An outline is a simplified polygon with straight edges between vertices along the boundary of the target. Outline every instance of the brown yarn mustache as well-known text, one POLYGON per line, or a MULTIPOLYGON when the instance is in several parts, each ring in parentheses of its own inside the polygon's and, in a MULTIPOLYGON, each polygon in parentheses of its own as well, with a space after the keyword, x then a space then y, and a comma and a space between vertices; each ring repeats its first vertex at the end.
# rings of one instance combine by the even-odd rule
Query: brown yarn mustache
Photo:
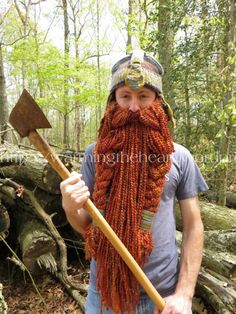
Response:
MULTIPOLYGON (((134 112, 127 108, 123 108, 118 105, 118 103, 115 102, 109 106, 111 107, 110 112, 113 117, 111 125, 111 128, 114 129, 125 126, 125 125, 134 123, 138 123, 138 122, 146 126, 151 126, 149 127, 157 128, 157 125, 154 125, 150 123, 150 119, 148 122, 146 115, 147 116, 150 109, 149 107, 137 110, 138 111, 134 112)), ((152 103, 155 104, 156 102, 152 103)))

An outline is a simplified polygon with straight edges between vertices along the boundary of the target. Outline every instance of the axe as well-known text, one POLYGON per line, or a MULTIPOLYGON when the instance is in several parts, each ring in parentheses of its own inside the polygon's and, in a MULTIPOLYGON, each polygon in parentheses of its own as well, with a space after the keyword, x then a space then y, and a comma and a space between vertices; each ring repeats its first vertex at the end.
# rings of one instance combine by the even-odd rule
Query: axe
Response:
MULTIPOLYGON (((19 133, 21 137, 28 137, 31 144, 35 146, 36 149, 42 153, 52 167, 60 176, 64 180, 70 176, 70 173, 43 137, 38 133, 36 129, 43 128, 51 128, 51 126, 44 114, 30 94, 24 89, 17 103, 10 114, 9 121, 15 130, 19 133)), ((90 199, 89 198, 84 207, 96 224, 104 234, 130 269, 137 280, 149 296, 153 303, 157 306, 159 310, 164 310, 165 302, 153 286, 142 270, 127 249, 90 199)))

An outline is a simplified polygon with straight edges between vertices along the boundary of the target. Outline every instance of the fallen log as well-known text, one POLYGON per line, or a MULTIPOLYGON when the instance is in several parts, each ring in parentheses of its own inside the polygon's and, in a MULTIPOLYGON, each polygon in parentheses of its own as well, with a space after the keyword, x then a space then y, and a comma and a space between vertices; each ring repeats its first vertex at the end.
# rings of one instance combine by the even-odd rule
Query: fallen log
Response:
MULTIPOLYGON (((225 206, 222 206, 205 202, 200 202, 200 205, 201 215, 205 230, 223 230, 232 229, 236 228, 236 211, 225 206)), ((177 230, 182 231, 182 222, 181 215, 178 203, 176 203, 175 206, 176 222, 176 226, 177 230)))
MULTIPOLYGON (((49 254, 53 256, 55 261, 57 258, 57 245, 55 241, 52 237, 45 225, 37 219, 27 219, 26 220, 24 216, 24 224, 22 218, 21 221, 18 225, 18 241, 19 241, 22 254, 22 258, 23 262, 28 269, 32 273, 40 273, 42 269, 37 261, 40 257, 46 254, 49 254)), ((55 262, 54 268, 56 268, 56 264, 55 262)))
MULTIPOLYGON (((60 227, 65 225, 68 223, 65 214, 63 207, 62 209, 62 204, 61 195, 57 195, 48 193, 38 188, 34 192, 34 194, 36 198, 42 207, 48 215, 52 216, 52 218, 53 222, 56 227, 60 227)), ((15 205, 16 199, 16 192, 14 188, 1 184, 0 187, 0 201, 2 198, 4 202, 5 199, 5 203, 10 207, 10 206, 17 207, 16 203, 15 205)), ((32 214, 32 210, 28 207, 25 207, 21 210, 27 211, 32 214)), ((21 209, 22 205, 23 204, 18 204, 21 209)), ((0 220, 0 224, 1 226, 1 222, 0 220)))
MULTIPOLYGON (((61 179, 57 173, 55 172, 42 155, 38 152, 32 149, 26 148, 19 148, 15 145, 5 144, 4 146, 0 146, 0 160, 1 174, 6 178, 10 178, 16 181, 21 184, 28 186, 36 186, 50 193, 56 194, 60 194, 60 185, 61 179)), ((66 162, 66 166, 71 172, 72 165, 69 161, 68 157, 65 157, 66 162)), ((63 159, 63 156, 60 157, 63 159)))
POLYGON ((230 285, 225 282, 220 280, 211 274, 206 272, 202 267, 199 273, 198 279, 198 283, 201 285, 207 286, 214 294, 218 296, 218 297, 222 302, 228 311, 231 311, 231 313, 235 313, 236 305, 236 286, 232 281, 230 285))
POLYGON ((11 209, 10 214, 14 224, 17 236, 18 241, 20 245, 22 256, 22 260, 24 264, 30 272, 35 273, 40 273, 40 268, 38 265, 37 260, 41 255, 48 254, 52 254, 56 260, 57 256, 57 245, 55 241, 52 237, 49 231, 45 225, 33 215, 32 209, 29 204, 25 202, 21 199, 17 198, 15 189, 12 187, 2 185, 0 188, 0 197, 6 205, 7 204, 11 209))
MULTIPOLYGON (((220 242, 218 245, 218 239, 217 235, 219 235, 219 242, 223 238, 221 234, 227 235, 227 231, 223 230, 223 233, 220 229, 219 231, 213 232, 209 231, 204 233, 205 237, 203 254, 202 259, 202 266, 212 270, 217 273, 222 275, 228 278, 232 279, 236 278, 236 251, 226 251, 224 247, 220 242)), ((181 246, 182 238, 182 233, 178 231, 176 233, 176 240, 179 248, 181 246)), ((231 243, 235 241, 234 235, 235 235, 236 230, 231 230, 228 232, 230 236, 228 238, 231 239, 231 243)), ((226 247, 227 249, 227 244, 226 247)))
POLYGON ((32 210, 36 215, 45 225, 56 242, 57 244, 59 254, 58 263, 58 268, 63 277, 63 281, 75 289, 77 288, 77 283, 71 281, 68 275, 67 270, 67 249, 64 241, 60 234, 53 223, 51 218, 44 210, 39 203, 35 197, 34 193, 30 190, 24 189, 12 180, 8 179, 0 179, 0 183, 15 189, 16 191, 20 191, 17 198, 18 202, 21 203, 28 204, 32 209, 32 210))
POLYGON ((233 314, 233 312, 229 310, 219 297, 208 287, 202 284, 198 283, 197 282, 196 291, 196 295, 206 302, 206 304, 210 305, 214 312, 214 313, 221 314, 233 314))
POLYGON ((208 247, 210 249, 217 251, 226 252, 230 252, 236 254, 236 229, 220 230, 204 231, 204 245, 208 247))
POLYGON ((230 191, 226 192, 226 205, 230 207, 236 208, 236 194, 235 192, 231 192, 230 191))
MULTIPOLYGON (((210 247, 217 247, 217 237, 214 238, 214 234, 217 232, 208 231, 209 235, 210 236, 206 236, 207 239, 205 243, 203 253, 202 266, 199 273, 197 285, 196 290, 196 296, 201 298, 214 309, 215 313, 220 313, 233 314, 236 307, 236 285, 234 281, 235 277, 235 267, 236 263, 235 252, 231 254, 234 258, 233 264, 233 268, 230 264, 226 252, 212 251, 210 252, 207 247, 207 246, 212 239, 216 243, 210 247)), ((179 255, 182 241, 182 233, 178 231, 176 233, 176 238, 178 249, 179 255)), ((233 235, 235 230, 229 230, 230 237, 229 238, 233 235)), ((220 229, 219 233, 227 234, 227 231, 223 230, 222 232, 220 229)), ((219 236, 219 241, 220 243, 223 237, 219 236)))
POLYGON ((213 251, 206 248, 205 248, 203 253, 202 264, 203 266, 215 271, 216 272, 225 276, 225 277, 233 279, 236 278, 236 258, 235 254, 229 254, 222 252, 213 251))
POLYGON ((34 192, 35 197, 38 201, 47 214, 51 216, 53 222, 56 227, 60 227, 64 226, 69 223, 68 222, 66 218, 65 212, 63 208, 62 207, 62 198, 61 194, 59 195, 51 194, 44 191, 40 189, 36 189, 34 192))

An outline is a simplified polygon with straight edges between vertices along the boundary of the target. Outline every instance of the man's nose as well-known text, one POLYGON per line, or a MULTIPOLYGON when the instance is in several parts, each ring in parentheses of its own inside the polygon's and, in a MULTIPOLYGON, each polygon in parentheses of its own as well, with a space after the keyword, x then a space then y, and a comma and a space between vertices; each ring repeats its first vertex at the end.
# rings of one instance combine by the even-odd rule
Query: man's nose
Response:
POLYGON ((130 103, 129 110, 133 112, 138 112, 136 111, 140 110, 140 105, 138 99, 134 98, 135 99, 132 99, 130 103))

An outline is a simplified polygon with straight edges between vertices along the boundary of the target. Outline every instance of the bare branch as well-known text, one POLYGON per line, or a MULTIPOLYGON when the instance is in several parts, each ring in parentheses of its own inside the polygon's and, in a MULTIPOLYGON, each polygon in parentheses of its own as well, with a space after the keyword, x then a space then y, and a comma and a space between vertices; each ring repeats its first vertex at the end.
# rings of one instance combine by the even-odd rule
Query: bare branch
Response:
MULTIPOLYGON (((81 60, 81 64, 82 63, 87 60, 93 58, 98 57, 98 56, 96 53, 95 55, 91 55, 87 57, 85 57, 85 58, 81 60)), ((109 55, 111 53, 108 53, 104 54, 100 54, 99 57, 101 57, 109 55)))
POLYGON ((46 0, 40 0, 36 2, 32 2, 31 5, 37 5, 41 3, 42 2, 48 1, 46 0))
POLYGON ((5 18, 9 12, 13 4, 12 2, 9 6, 9 8, 7 9, 0 22, 0 25, 3 23, 5 18))
POLYGON ((57 10, 54 16, 51 21, 51 22, 48 27, 46 31, 45 35, 43 39, 43 44, 45 42, 48 35, 50 29, 54 21, 57 16, 59 9, 59 7, 57 7, 57 10))
POLYGON ((18 38, 14 41, 10 43, 2 43, 2 45, 7 46, 11 46, 15 44, 17 42, 29 36, 29 35, 31 31, 30 29, 28 32, 29 33, 25 35, 19 38, 18 38))
POLYGON ((14 0, 15 6, 19 16, 21 20, 23 25, 24 25, 24 21, 25 23, 23 16, 19 7, 16 0, 14 0))

